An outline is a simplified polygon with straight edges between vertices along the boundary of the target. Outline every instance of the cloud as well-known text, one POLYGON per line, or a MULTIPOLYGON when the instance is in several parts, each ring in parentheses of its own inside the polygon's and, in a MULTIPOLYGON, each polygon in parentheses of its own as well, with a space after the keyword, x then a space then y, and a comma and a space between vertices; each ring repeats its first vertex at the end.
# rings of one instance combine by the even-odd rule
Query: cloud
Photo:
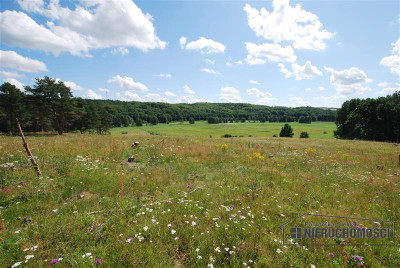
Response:
POLYGON ((200 99, 192 95, 188 95, 186 96, 181 96, 174 101, 177 103, 192 103, 203 102, 207 102, 207 100, 205 99, 200 99))
POLYGON ((325 87, 321 86, 320 86, 317 88, 321 91, 325 90, 325 87))
POLYGON ((123 47, 119 47, 117 48, 113 48, 111 52, 114 55, 120 53, 118 54, 124 55, 129 54, 129 50, 127 48, 123 47))
POLYGON ((170 91, 167 91, 163 93, 165 94, 165 95, 169 97, 175 97, 176 95, 170 91))
POLYGON ((249 83, 257 85, 260 85, 260 82, 256 80, 249 80, 249 83))
POLYGON ((186 44, 187 40, 185 37, 181 37, 179 40, 179 43, 182 49, 186 48, 185 47, 184 45, 186 44))
POLYGON ((126 90, 139 91, 148 91, 148 90, 147 86, 139 82, 135 82, 133 79, 133 78, 126 76, 121 77, 120 75, 117 75, 107 81, 109 83, 113 83, 117 85, 122 89, 126 90))
POLYGON ((110 90, 105 88, 98 88, 98 91, 101 92, 110 92, 110 90))
POLYGON ((284 42, 292 42, 294 49, 301 49, 324 50, 326 46, 325 40, 331 39, 334 34, 325 30, 317 15, 302 9, 301 5, 290 6, 289 0, 273 0, 273 11, 269 12, 263 7, 260 11, 247 4, 244 6, 244 10, 247 14, 249 27, 255 32, 257 36, 261 36, 275 43, 284 42))
POLYGON ((263 92, 256 88, 249 88, 251 89, 247 89, 246 91, 248 95, 254 95, 258 98, 256 102, 258 104, 269 104, 272 102, 277 100, 276 98, 272 97, 272 94, 268 92, 263 92))
POLYGON ((289 98, 289 102, 294 106, 309 106, 309 103, 301 98, 301 97, 292 96, 289 98))
POLYGON ((381 94, 387 96, 385 95, 390 95, 397 91, 399 91, 400 93, 400 88, 385 88, 380 91, 381 94))
POLYGON ((159 102, 170 103, 170 100, 167 98, 163 97, 158 94, 154 93, 149 93, 144 96, 147 101, 154 102, 159 102))
POLYGON ((170 78, 173 76, 170 74, 156 74, 152 76, 155 77, 166 78, 170 78))
POLYGON ((291 64, 292 71, 290 71, 286 68, 284 64, 280 63, 277 65, 280 67, 280 71, 285 74, 286 79, 287 78, 291 77, 295 77, 295 80, 309 79, 313 78, 317 76, 322 76, 323 73, 316 67, 312 65, 310 61, 306 61, 306 63, 302 66, 297 63, 295 63, 291 64))
POLYGON ((128 101, 137 101, 141 102, 146 101, 137 94, 129 91, 124 91, 123 95, 121 99, 121 100, 128 101))
POLYGON ((13 85, 17 88, 21 90, 21 91, 25 91, 24 86, 25 85, 16 79, 14 78, 4 78, 3 76, 3 79, 4 81, 9 83, 13 85))
POLYGON ((215 41, 211 39, 208 39, 204 37, 200 37, 198 40, 187 43, 185 42, 187 41, 185 37, 181 37, 179 40, 182 49, 199 51, 202 53, 208 54, 219 53, 224 53, 226 46, 221 43, 215 41))
POLYGON ((13 78, 16 79, 21 78, 25 78, 25 75, 23 74, 18 73, 14 72, 7 71, 3 70, 0 70, 0 74, 1 76, 4 80, 7 79, 13 78))
POLYGON ((71 81, 63 81, 64 85, 65 85, 71 89, 71 91, 79 91, 84 90, 84 88, 71 81))
POLYGON ((318 103, 320 103, 319 107, 341 107, 342 104, 348 97, 344 95, 330 95, 332 96, 327 96, 315 97, 314 99, 318 100, 318 103))
POLYGON ((88 90, 87 90, 85 94, 82 96, 86 99, 102 99, 102 96, 99 94, 98 94, 92 90, 90 89, 88 90))
POLYGON ((6 51, 0 50, 0 66, 4 68, 10 68, 18 70, 18 71, 35 73, 43 71, 48 71, 47 67, 46 67, 45 63, 41 62, 41 61, 22 56, 17 53, 14 51, 6 51))
POLYGON ((294 54, 294 50, 291 46, 287 46, 283 47, 278 44, 266 43, 259 45, 250 42, 246 42, 245 44, 248 54, 246 58, 246 62, 251 65, 260 64, 265 64, 267 59, 272 62, 295 62, 297 58, 294 54))
POLYGON ((221 92, 219 95, 220 99, 225 102, 236 103, 243 102, 241 97, 239 94, 239 90, 236 89, 236 88, 228 86, 221 88, 221 92))
POLYGON ((377 84, 379 87, 386 87, 390 84, 389 83, 385 81, 386 82, 381 82, 377 84))
POLYGON ((186 94, 193 95, 195 94, 195 91, 191 90, 189 86, 188 85, 184 85, 184 87, 183 87, 186 94))
POLYGON ((215 71, 215 70, 207 68, 202 68, 201 71, 204 72, 211 74, 218 75, 220 75, 220 73, 215 71))
POLYGON ((313 92, 313 89, 311 88, 306 88, 305 91, 312 92, 313 92))
POLYGON ((239 60, 236 61, 232 63, 230 58, 229 61, 226 62, 226 66, 230 66, 228 67, 235 65, 233 64, 238 65, 242 65, 243 63, 243 61, 239 60))
POLYGON ((389 68, 391 72, 399 76, 400 79, 400 38, 394 43, 392 43, 393 46, 392 51, 392 55, 390 56, 384 57, 380 62, 380 64, 385 66, 389 68))
POLYGON ((271 93, 267 92, 263 92, 256 88, 249 88, 251 89, 247 89, 246 92, 250 95, 254 95, 259 98, 266 97, 271 97, 272 95, 271 93))
POLYGON ((58 55, 63 52, 68 52, 74 55, 89 56, 89 50, 116 47, 134 47, 144 51, 151 49, 165 49, 166 43, 157 37, 152 21, 153 19, 150 14, 144 14, 132 0, 110 0, 106 1, 98 0, 87 1, 83 0, 77 1, 73 9, 61 6, 58 1, 50 1, 47 5, 42 1, 18 0, 20 7, 27 12, 38 14, 48 20, 44 25, 38 23, 23 12, 6 10, 0 14, 0 29, 2 33, 2 42, 10 46, 15 46, 48 52, 58 55))
POLYGON ((213 65, 215 64, 215 60, 212 60, 207 58, 206 60, 205 58, 205 62, 208 64, 213 65))
POLYGON ((341 71, 335 70, 333 68, 325 67, 324 68, 327 72, 331 73, 330 79, 330 83, 335 87, 338 94, 343 95, 360 94, 370 90, 370 88, 364 86, 364 84, 372 82, 372 79, 368 78, 365 72, 355 67, 351 67, 350 69, 346 69, 341 71))

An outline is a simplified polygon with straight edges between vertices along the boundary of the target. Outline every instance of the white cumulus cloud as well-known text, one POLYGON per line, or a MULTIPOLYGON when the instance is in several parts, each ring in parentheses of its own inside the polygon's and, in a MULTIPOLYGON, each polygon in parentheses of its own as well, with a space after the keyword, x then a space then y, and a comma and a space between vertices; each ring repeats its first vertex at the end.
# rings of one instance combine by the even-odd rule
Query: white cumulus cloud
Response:
POLYGON ((196 92, 191 89, 190 88, 188 85, 184 85, 184 87, 183 87, 186 94, 192 95, 196 94, 194 93, 196 92))
POLYGON ((201 71, 204 72, 211 74, 218 75, 220 75, 220 73, 212 69, 206 68, 202 68, 201 71))
POLYGON ((288 70, 284 64, 280 63, 277 65, 280 67, 280 71, 285 74, 286 79, 287 78, 291 77, 295 77, 296 80, 309 79, 313 78, 317 76, 322 76, 323 73, 316 67, 312 65, 310 61, 306 61, 306 63, 302 66, 297 63, 295 63, 291 64, 292 71, 288 70))
POLYGON ((358 94, 363 93, 371 89, 363 84, 372 82, 372 79, 368 78, 365 72, 355 67, 351 67, 351 68, 339 71, 328 67, 323 67, 327 72, 331 73, 330 79, 330 83, 335 87, 338 94, 341 95, 345 95, 358 94))
POLYGON ((224 44, 215 41, 211 39, 208 39, 204 37, 200 37, 198 40, 187 43, 187 39, 185 37, 181 37, 179 40, 180 46, 181 44, 182 49, 199 51, 202 53, 209 54, 218 53, 222 53, 224 52, 226 48, 224 44))
POLYGON ((294 49, 290 46, 286 46, 284 47, 278 44, 270 43, 266 43, 259 45, 250 42, 246 42, 245 44, 248 54, 246 58, 246 62, 251 65, 260 64, 264 64, 268 60, 272 62, 295 62, 297 58, 294 54, 294 49))
POLYGON ((30 72, 35 73, 44 71, 48 71, 47 67, 46 67, 45 63, 41 62, 41 61, 22 56, 17 53, 14 51, 6 51, 0 50, 0 66, 4 68, 9 68, 24 72, 30 72))
POLYGON ((98 94, 92 90, 90 89, 86 91, 83 97, 87 99, 102 99, 102 96, 99 94, 98 94))
POLYGON ((133 78, 127 76, 123 76, 117 75, 107 81, 109 83, 113 83, 119 86, 119 87, 124 90, 139 91, 145 92, 143 91, 148 91, 148 90, 147 86, 139 82, 135 82, 133 78))
POLYGON ((163 93, 165 94, 165 95, 169 97, 174 97, 177 95, 175 94, 174 93, 170 91, 167 91, 163 93))
POLYGON ((389 68, 391 72, 399 76, 400 79, 400 38, 394 43, 392 43, 393 46, 392 51, 392 55, 390 56, 384 57, 380 62, 380 64, 385 66, 389 68))
POLYGON ((219 94, 220 100, 225 101, 223 102, 236 103, 243 102, 241 97, 239 94, 239 90, 238 90, 235 88, 230 86, 226 86, 221 88, 221 93, 219 94))
POLYGON ((159 94, 154 93, 151 93, 147 94, 143 97, 148 101, 153 102, 157 102, 170 103, 170 100, 168 98, 160 96, 159 94))
POLYGON ((166 78, 170 78, 173 76, 170 74, 166 74, 160 73, 162 74, 156 74, 152 76, 155 77, 166 78))
MULTIPOLYGON (((0 29, 2 33, 2 42, 11 46, 15 46, 48 52, 58 55, 63 52, 68 52, 74 55, 90 56, 89 51, 93 49, 98 49, 114 47, 134 47, 144 51, 151 49, 164 49, 167 43, 160 40, 156 34, 151 15, 143 13, 141 9, 131 0, 109 0, 105 1, 99 0, 80 0, 72 2, 73 8, 66 6, 61 6, 58 1, 51 1, 47 4, 43 1, 19 0, 18 2, 22 10, 42 16, 47 22, 43 24, 38 23, 24 12, 7 10, 0 13, 0 29)), ((123 48, 122 53, 127 53, 123 48)))
POLYGON ((303 9, 299 3, 295 6, 291 6, 289 0, 272 0, 273 10, 270 12, 264 8, 258 10, 252 7, 248 4, 244 5, 244 10, 247 14, 249 27, 255 32, 257 36, 260 36, 275 43, 287 41, 288 42, 292 42, 294 49, 301 49, 324 50, 326 46, 325 40, 331 39, 334 34, 325 30, 317 15, 303 9))
POLYGON ((21 90, 21 91, 25 91, 24 88, 24 84, 17 80, 18 79, 12 78, 4 78, 3 76, 3 79, 4 81, 9 83, 13 85, 17 88, 21 90))

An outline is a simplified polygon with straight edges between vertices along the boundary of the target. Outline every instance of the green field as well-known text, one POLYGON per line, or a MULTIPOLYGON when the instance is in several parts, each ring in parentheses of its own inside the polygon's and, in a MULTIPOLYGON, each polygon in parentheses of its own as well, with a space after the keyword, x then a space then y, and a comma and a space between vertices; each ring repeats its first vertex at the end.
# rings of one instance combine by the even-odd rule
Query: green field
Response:
MULTIPOLYGON (((174 124, 129 129, 129 135, 117 134, 124 129, 113 130, 117 135, 88 135, 72 134, 61 136, 38 137, 28 136, 28 141, 45 177, 38 179, 28 160, 19 137, 0 136, 0 267, 9 267, 21 261, 21 267, 49 267, 52 260, 60 267, 93 267, 95 259, 100 259, 104 267, 236 267, 359 267, 360 262, 352 256, 361 256, 364 267, 400 267, 399 242, 393 246, 372 246, 375 240, 368 240, 361 246, 352 246, 353 239, 347 238, 341 241, 324 239, 335 246, 301 246, 292 241, 285 247, 282 243, 282 232, 278 227, 287 221, 292 213, 309 213, 391 221, 400 221, 400 167, 398 163, 400 148, 397 144, 360 141, 351 141, 331 139, 316 139, 248 137, 228 139, 217 137, 229 128, 231 134, 271 135, 281 124, 234 124, 211 126, 198 123, 194 126, 174 124), (123 164, 130 156, 138 154, 133 166, 123 164), (171 136, 150 135, 143 130, 154 130, 171 136), (192 134, 189 130, 197 130, 202 136, 183 136, 192 134), (130 148, 133 141, 140 141, 140 146, 135 149, 130 148), (270 125, 275 127, 269 132, 261 132, 270 125), (176 129, 186 129, 181 136, 176 129)), ((333 129, 333 124, 314 124, 302 126, 313 136, 325 129, 333 129)))
MULTIPOLYGON (((196 123, 192 125, 187 122, 182 123, 160 124, 153 126, 151 125, 139 127, 113 128, 112 130, 112 134, 120 134, 124 131, 129 133, 127 134, 138 133, 143 134, 148 133, 152 134, 182 136, 208 136, 219 137, 225 134, 230 134, 233 136, 242 136, 247 137, 250 135, 254 137, 272 137, 275 133, 278 137, 281 129, 284 123, 235 123, 213 124, 209 124, 205 121, 196 121, 196 123)), ((301 124, 296 122, 294 123, 289 123, 292 127, 296 138, 298 138, 301 131, 306 131, 310 134, 310 138, 329 139, 333 139, 333 132, 336 128, 336 125, 332 122, 314 122, 311 124, 301 124)))

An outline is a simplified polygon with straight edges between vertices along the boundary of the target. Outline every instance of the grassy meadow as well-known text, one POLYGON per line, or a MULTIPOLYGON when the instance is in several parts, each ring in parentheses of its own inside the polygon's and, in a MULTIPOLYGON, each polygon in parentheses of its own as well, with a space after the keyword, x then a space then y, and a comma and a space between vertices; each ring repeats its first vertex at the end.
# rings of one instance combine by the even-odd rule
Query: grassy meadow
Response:
MULTIPOLYGON (((123 132, 128 132, 128 134, 146 134, 146 133, 162 135, 187 136, 207 136, 220 137, 225 134, 230 134, 233 136, 242 136, 246 137, 250 136, 259 137, 272 137, 275 133, 278 137, 284 123, 252 123, 248 122, 244 123, 233 123, 213 124, 209 124, 205 121, 196 121, 195 124, 189 124, 189 122, 152 125, 145 125, 141 127, 125 127, 112 129, 112 134, 120 134, 123 132)), ((314 122, 311 124, 302 124, 297 122, 288 123, 292 126, 295 136, 297 139, 302 131, 306 131, 310 134, 310 138, 329 139, 334 139, 333 132, 336 128, 336 125, 332 122, 314 122)))
POLYGON ((19 137, 0 136, 0 267, 10 267, 21 262, 20 267, 47 267, 53 264, 60 267, 208 267, 313 267, 349 267, 353 255, 362 256, 365 267, 400 267, 400 246, 364 246, 358 247, 345 245, 350 241, 344 240, 340 246, 321 247, 283 246, 281 231, 278 226, 284 223, 292 212, 309 213, 399 221, 400 217, 399 167, 398 160, 400 148, 398 144, 327 139, 332 136, 333 125, 328 123, 305 125, 292 124, 297 138, 271 138, 283 124, 269 124, 246 123, 246 128, 241 128, 241 123, 210 126, 198 122, 194 125, 171 124, 128 129, 128 135, 119 134, 124 129, 112 129, 113 134, 104 136, 71 134, 62 136, 40 137, 27 136, 28 142, 41 167, 43 178, 38 179, 28 160, 19 137), (135 154, 139 155, 134 166, 119 164, 135 154), (310 132, 311 139, 298 139, 300 129, 310 132), (247 136, 242 138, 219 138, 225 133, 247 136), (140 141, 140 146, 135 149, 130 148, 133 141, 140 141), (163 135, 149 135, 148 130, 163 135))

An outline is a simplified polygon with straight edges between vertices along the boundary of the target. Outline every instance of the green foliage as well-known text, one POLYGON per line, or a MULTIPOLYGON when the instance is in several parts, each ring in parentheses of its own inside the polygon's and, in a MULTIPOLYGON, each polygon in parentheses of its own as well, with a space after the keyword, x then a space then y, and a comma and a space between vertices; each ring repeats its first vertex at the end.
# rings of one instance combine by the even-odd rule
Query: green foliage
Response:
POLYGON ((304 131, 300 133, 300 138, 309 138, 309 133, 304 131))
POLYGON ((219 119, 215 117, 209 117, 208 120, 208 124, 218 124, 219 123, 219 119))
POLYGON ((0 127, 8 132, 13 135, 17 132, 16 119, 17 118, 22 121, 24 115, 23 102, 24 95, 19 89, 7 82, 0 86, 0 106, 3 107, 3 113, 0 113, 0 118, 1 120, 0 127))
POLYGON ((195 121, 193 117, 192 117, 190 118, 189 119, 189 123, 191 124, 195 124, 195 121))
POLYGON ((300 123, 305 123, 309 124, 312 123, 312 117, 310 116, 301 116, 298 121, 300 123))
POLYGON ((282 128, 280 132, 280 137, 293 137, 294 134, 293 131, 292 127, 288 124, 285 124, 282 128))
POLYGON ((383 141, 400 142, 400 92, 395 92, 391 96, 376 98, 378 99, 353 99, 345 102, 339 110, 336 122, 337 128, 334 135, 338 138, 383 141))
POLYGON ((149 123, 153 125, 157 125, 158 123, 158 118, 155 116, 151 116, 149 119, 149 123))

